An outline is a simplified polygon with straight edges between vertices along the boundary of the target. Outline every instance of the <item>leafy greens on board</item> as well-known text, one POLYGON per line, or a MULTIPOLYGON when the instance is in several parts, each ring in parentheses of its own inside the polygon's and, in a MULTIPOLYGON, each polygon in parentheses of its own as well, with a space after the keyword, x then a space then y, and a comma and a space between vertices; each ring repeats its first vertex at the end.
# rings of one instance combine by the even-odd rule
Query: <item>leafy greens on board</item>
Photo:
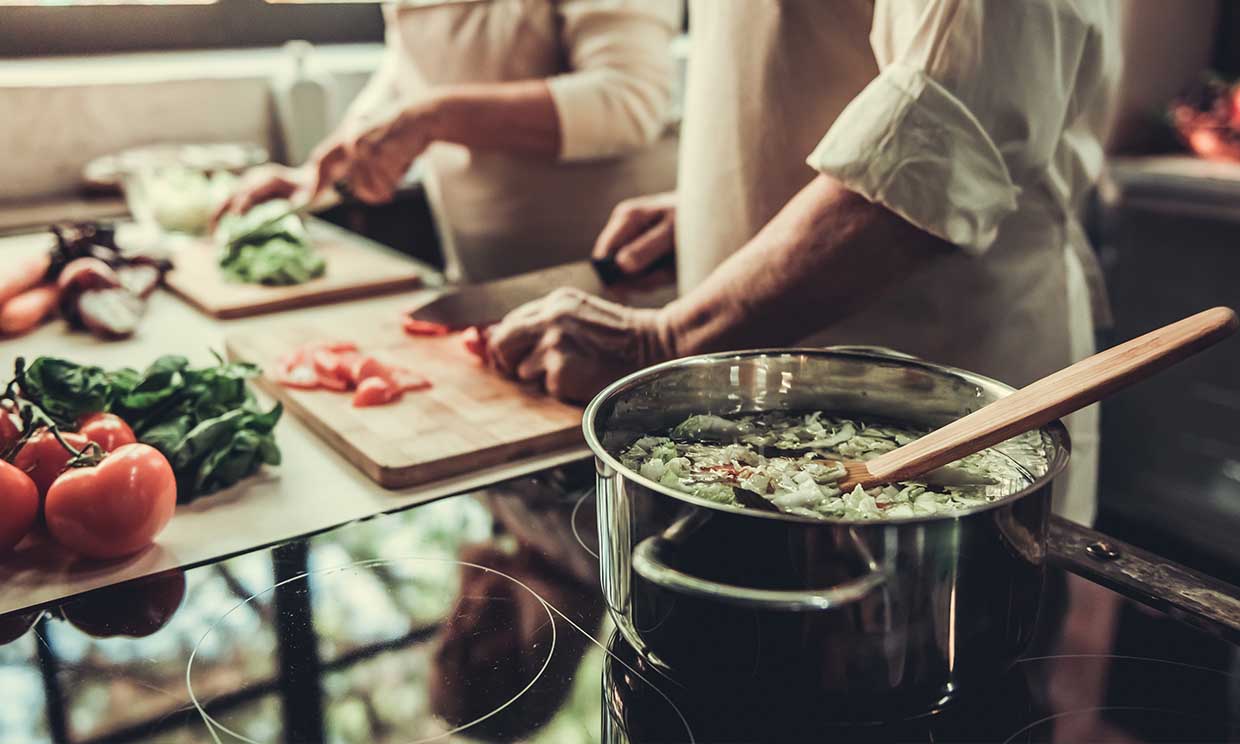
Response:
POLYGON ((218 262, 224 275, 233 281, 271 285, 287 285, 303 283, 324 274, 326 267, 325 260, 314 250, 303 222, 298 216, 290 214, 252 234, 255 228, 287 211, 290 205, 287 200, 274 200, 258 205, 242 215, 225 214, 221 219, 216 231, 216 240, 221 246, 218 262))
POLYGON ((178 479, 178 503, 186 503, 231 485, 256 472, 262 464, 278 465, 282 457, 272 432, 283 411, 280 404, 265 412, 259 407, 246 382, 260 373, 254 364, 218 362, 215 366, 195 368, 182 356, 162 356, 142 372, 127 368, 110 371, 53 357, 38 357, 18 376, 23 397, 41 407, 58 425, 73 429, 79 416, 98 411, 110 411, 127 421, 140 441, 154 447, 166 456, 178 479))

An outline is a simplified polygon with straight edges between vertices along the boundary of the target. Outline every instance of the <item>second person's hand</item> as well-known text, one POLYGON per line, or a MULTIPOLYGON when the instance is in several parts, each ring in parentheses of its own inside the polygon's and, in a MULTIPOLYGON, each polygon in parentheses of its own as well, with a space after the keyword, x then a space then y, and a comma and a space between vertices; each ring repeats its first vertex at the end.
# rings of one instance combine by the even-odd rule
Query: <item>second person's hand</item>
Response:
POLYGON ((210 220, 210 227, 213 232, 220 218, 227 213, 243 214, 258 204, 275 199, 290 199, 297 192, 305 189, 309 179, 306 170, 275 164, 268 164, 251 170, 244 175, 230 197, 217 206, 210 220))
POLYGON ((675 250, 675 230, 676 196, 675 191, 626 199, 616 206, 597 240, 592 253, 594 260, 613 258, 617 267, 626 275, 637 276, 675 250))

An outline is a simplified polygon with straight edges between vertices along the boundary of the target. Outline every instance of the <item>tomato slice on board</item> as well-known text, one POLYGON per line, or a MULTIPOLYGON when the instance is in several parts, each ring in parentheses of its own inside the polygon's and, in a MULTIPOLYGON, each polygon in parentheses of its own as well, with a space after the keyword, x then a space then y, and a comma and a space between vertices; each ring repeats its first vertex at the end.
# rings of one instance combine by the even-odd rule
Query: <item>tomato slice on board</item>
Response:
POLYGON ((361 382, 372 377, 377 377, 389 382, 392 381, 393 372, 392 368, 372 356, 365 355, 357 359, 351 371, 351 378, 360 387, 361 382))
POLYGON ((325 350, 336 353, 351 352, 357 352, 358 350, 356 343, 350 342, 326 342, 328 343, 313 344, 306 348, 313 350, 316 348, 325 350))
POLYGON ((461 337, 462 343, 465 349, 480 360, 485 362, 488 358, 486 337, 483 329, 477 326, 473 326, 462 332, 461 337))
POLYGON ((424 320, 420 320, 410 317, 406 317, 403 322, 403 328, 407 334, 417 336, 441 336, 448 335, 451 331, 450 327, 442 324, 424 320))
POLYGON ((401 397, 401 391, 390 381, 380 377, 368 377, 360 381, 352 400, 353 407, 368 407, 388 404, 401 397))

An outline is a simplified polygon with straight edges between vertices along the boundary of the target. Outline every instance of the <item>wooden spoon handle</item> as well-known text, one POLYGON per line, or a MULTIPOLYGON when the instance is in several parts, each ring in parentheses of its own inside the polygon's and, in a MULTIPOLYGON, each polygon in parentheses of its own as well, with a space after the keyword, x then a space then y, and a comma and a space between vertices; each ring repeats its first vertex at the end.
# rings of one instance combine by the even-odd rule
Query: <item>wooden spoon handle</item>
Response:
POLYGON ((1237 327, 1237 315, 1228 307, 1216 307, 1161 328, 1092 356, 1039 380, 964 417, 950 423, 915 441, 866 462, 866 468, 877 482, 908 480, 1083 408, 1192 355, 1229 336, 1237 327))

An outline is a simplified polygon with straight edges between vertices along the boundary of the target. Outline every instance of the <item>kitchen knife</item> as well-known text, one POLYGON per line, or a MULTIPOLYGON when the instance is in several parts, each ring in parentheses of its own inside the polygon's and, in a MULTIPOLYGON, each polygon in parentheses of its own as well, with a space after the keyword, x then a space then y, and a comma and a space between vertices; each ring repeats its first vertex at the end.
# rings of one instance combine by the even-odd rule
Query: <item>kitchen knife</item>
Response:
MULTIPOLYGON (((638 290, 614 284, 623 274, 609 260, 575 262, 481 284, 467 285, 439 296, 409 313, 413 319, 443 325, 454 330, 494 323, 502 319, 507 313, 525 303, 542 297, 557 287, 571 287, 615 301, 642 307, 658 307, 674 297, 674 286, 650 290, 638 290)), ((653 267, 645 273, 658 269, 653 267)))

